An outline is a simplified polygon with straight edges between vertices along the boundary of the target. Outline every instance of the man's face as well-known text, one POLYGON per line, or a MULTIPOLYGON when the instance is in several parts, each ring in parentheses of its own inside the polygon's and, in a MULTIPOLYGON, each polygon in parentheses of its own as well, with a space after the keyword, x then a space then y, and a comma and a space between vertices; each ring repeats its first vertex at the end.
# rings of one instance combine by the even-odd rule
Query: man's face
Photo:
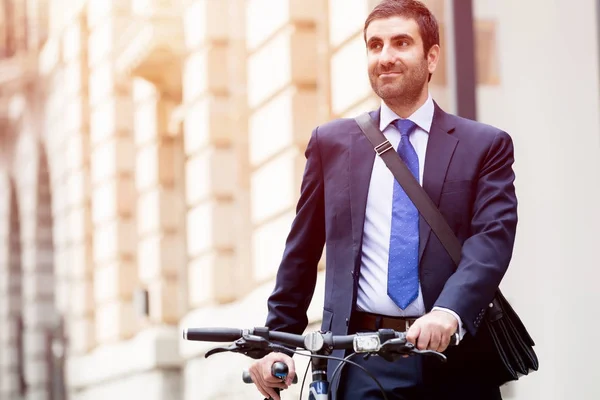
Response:
POLYGON ((424 53, 423 44, 418 25, 415 20, 397 16, 383 19, 376 19, 371 21, 366 31, 366 37, 368 60, 368 71, 371 85, 376 94, 384 100, 391 100, 412 101, 419 98, 427 84, 429 75, 435 70, 439 46, 433 46, 426 58, 424 53))

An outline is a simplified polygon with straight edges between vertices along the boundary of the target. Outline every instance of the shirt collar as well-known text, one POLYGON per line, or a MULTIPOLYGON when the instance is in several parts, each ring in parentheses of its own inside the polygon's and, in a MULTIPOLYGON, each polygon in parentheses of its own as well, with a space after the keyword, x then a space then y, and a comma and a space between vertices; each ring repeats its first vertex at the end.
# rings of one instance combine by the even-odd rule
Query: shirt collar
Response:
MULTIPOLYGON (((423 130, 428 133, 430 131, 433 119, 434 111, 434 104, 430 93, 425 103, 410 116, 407 118, 413 122, 423 130)), ((395 120, 401 118, 390 109, 384 101, 381 102, 380 121, 380 130, 383 132, 387 127, 391 123, 395 120)))

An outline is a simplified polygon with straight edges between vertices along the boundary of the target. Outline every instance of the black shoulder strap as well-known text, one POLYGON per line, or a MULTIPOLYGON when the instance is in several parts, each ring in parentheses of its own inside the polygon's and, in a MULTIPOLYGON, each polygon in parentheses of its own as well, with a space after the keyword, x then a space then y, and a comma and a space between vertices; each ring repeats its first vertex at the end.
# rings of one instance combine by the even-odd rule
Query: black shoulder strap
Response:
POLYGON ((415 205, 420 213, 436 235, 458 267, 461 257, 461 245, 458 239, 439 210, 404 163, 389 141, 385 137, 381 131, 374 124, 368 112, 355 117, 355 120, 376 151, 391 171, 398 182, 415 205))

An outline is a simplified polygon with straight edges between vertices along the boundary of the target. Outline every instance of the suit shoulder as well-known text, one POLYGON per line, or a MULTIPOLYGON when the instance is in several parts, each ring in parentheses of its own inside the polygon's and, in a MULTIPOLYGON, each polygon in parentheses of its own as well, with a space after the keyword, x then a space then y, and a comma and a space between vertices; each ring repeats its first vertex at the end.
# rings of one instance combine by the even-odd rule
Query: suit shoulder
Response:
POLYGON ((352 131, 359 129, 357 125, 353 118, 338 118, 319 125, 315 128, 315 132, 317 132, 320 138, 325 138, 329 137, 333 135, 337 136, 341 133, 352 131))
POLYGON ((318 143, 318 147, 324 147, 331 148, 331 147, 347 145, 348 141, 347 140, 348 136, 357 132, 360 132, 360 129, 353 118, 338 118, 319 125, 313 129, 311 136, 314 141, 318 143))
POLYGON ((505 131, 492 125, 458 116, 452 116, 455 120, 455 129, 454 134, 467 138, 471 138, 480 140, 483 138, 493 141, 496 137, 501 136, 509 140, 512 140, 510 135, 505 131))

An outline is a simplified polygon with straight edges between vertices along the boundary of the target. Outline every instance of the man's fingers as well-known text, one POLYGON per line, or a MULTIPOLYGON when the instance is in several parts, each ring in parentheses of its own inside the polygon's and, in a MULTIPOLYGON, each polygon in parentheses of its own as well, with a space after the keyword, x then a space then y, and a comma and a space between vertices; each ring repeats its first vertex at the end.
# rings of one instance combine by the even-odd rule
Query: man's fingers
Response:
MULTIPOLYGON (((260 382, 260 387, 262 390, 259 389, 263 395, 267 398, 272 398, 275 400, 280 400, 279 396, 275 393, 274 387, 279 387, 280 385, 285 386, 284 384, 280 382, 276 383, 270 382, 264 379, 264 377, 259 375, 257 378, 260 382)), ((273 377, 271 376, 269 375, 269 377, 273 377)), ((259 386, 258 384, 257 387, 259 386)))
POLYGON ((273 382, 270 380, 268 381, 264 381, 266 387, 276 388, 283 389, 287 389, 288 387, 288 385, 284 382, 280 380, 275 381, 277 382, 273 382))
POLYGON ((419 325, 415 324, 416 325, 411 326, 408 331, 406 337, 407 341, 415 345, 416 345, 418 339, 420 334, 421 329, 419 325))
POLYGON ((457 319, 450 314, 444 311, 440 311, 436 310, 419 318, 409 330, 407 334, 407 340, 415 345, 420 350, 428 349, 441 352, 446 350, 450 343, 451 337, 451 332, 456 331, 458 323, 457 319))
POLYGON ((437 351, 440 346, 442 335, 440 331, 434 327, 431 331, 430 340, 427 348, 431 350, 437 351))
POLYGON ((290 385, 295 374, 295 364, 292 358, 284 354, 280 353, 271 353, 269 357, 269 361, 265 363, 263 371, 263 377, 265 381, 272 387, 277 387, 282 389, 286 389, 290 385), (272 375, 272 367, 275 362, 282 362, 287 365, 288 371, 288 375, 286 380, 284 381, 272 375))
POLYGON ((273 388, 267 388, 267 390, 268 396, 265 397, 270 398, 268 397, 272 398, 274 400, 280 400, 279 394, 278 396, 273 388))
POLYGON ((272 353, 251 365, 248 370, 253 381, 258 391, 266 398, 272 398, 276 400, 280 400, 280 397, 276 393, 275 388, 283 389, 287 389, 291 383, 295 373, 295 365, 292 358, 282 353, 272 353), (272 367, 274 363, 279 361, 286 364, 288 368, 288 379, 284 381, 272 375, 272 367))
POLYGON ((283 361, 285 362, 285 363, 288 367, 288 374, 287 378, 285 382, 287 386, 293 385, 292 384, 292 382, 295 375, 296 374, 295 369, 295 365, 294 361, 290 358, 283 361))
POLYGON ((259 378, 257 373, 251 369, 249 369, 249 372, 252 379, 258 391, 266 398, 270 397, 269 396, 267 392, 260 383, 260 378, 259 378))
POLYGON ((445 351, 448 347, 450 343, 451 335, 445 335, 445 333, 442 337, 439 347, 438 351, 441 352, 445 351))
POLYGON ((263 369, 263 373, 261 377, 261 380, 264 386, 270 388, 281 388, 279 389, 287 388, 287 386, 285 382, 278 378, 273 376, 271 373, 271 368, 269 365, 265 365, 265 368, 263 369))
POLYGON ((424 350, 428 348, 431 337, 431 330, 425 327, 421 329, 417 340, 417 348, 420 350, 424 350))
POLYGON ((269 385, 265 380, 265 379, 263 375, 264 374, 259 371, 256 375, 256 380, 254 381, 256 385, 260 387, 262 390, 263 394, 268 396, 269 385))
POLYGON ((293 377, 292 373, 295 373, 295 369, 294 362, 290 357, 284 354, 280 353, 271 353, 265 360, 263 367, 263 379, 268 387, 276 387, 281 389, 285 389, 289 386, 288 379, 291 385, 291 382, 290 378, 294 378, 293 377), (282 362, 286 364, 288 368, 288 378, 284 382, 279 378, 272 375, 272 367, 275 362, 282 362))

